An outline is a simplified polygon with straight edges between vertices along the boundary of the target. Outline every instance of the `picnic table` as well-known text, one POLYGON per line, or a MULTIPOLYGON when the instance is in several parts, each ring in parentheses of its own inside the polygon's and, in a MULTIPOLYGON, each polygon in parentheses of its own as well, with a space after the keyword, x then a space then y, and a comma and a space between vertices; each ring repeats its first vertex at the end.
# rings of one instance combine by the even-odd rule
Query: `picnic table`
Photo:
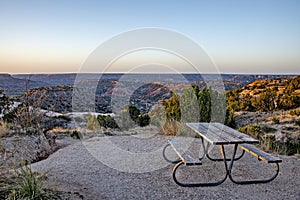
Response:
POLYGON ((172 163, 176 163, 173 169, 172 175, 175 182, 179 185, 185 187, 195 187, 212 186, 216 186, 221 184, 228 178, 233 182, 237 184, 248 184, 267 183, 275 179, 279 172, 279 164, 282 160, 267 153, 257 148, 253 144, 259 143, 259 141, 249 136, 222 124, 218 123, 186 123, 186 125, 194 131, 198 135, 201 140, 202 147, 204 152, 202 156, 198 158, 194 158, 190 155, 186 153, 185 149, 187 149, 183 147, 186 142, 183 143, 184 140, 180 139, 177 137, 169 140, 168 143, 163 150, 163 157, 168 161, 172 163), (201 168, 202 161, 205 157, 212 161, 217 162, 223 162, 224 164, 225 172, 224 177, 220 180, 216 182, 190 183, 183 183, 178 180, 176 176, 177 169, 182 166, 192 166, 199 165, 201 168), (235 180, 231 172, 233 167, 234 163, 239 160, 244 156, 245 152, 249 153, 254 156, 260 161, 264 161, 266 163, 270 163, 275 164, 275 171, 274 175, 267 179, 253 180, 235 180), (209 154, 208 150, 211 145, 219 145, 222 158, 212 158, 209 154), (167 158, 165 151, 170 146, 173 148, 180 159, 173 161, 167 158), (233 148, 233 152, 230 158, 227 155, 225 146, 229 146, 230 144, 233 148), (242 152, 241 155, 237 156, 237 149, 241 148, 242 152))

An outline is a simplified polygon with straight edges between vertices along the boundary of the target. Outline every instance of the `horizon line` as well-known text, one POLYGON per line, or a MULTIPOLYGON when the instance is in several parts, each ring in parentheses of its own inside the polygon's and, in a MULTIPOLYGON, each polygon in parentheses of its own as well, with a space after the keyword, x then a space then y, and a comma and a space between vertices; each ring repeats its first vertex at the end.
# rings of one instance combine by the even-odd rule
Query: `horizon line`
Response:
POLYGON ((247 73, 237 72, 232 72, 234 73, 227 72, 223 73, 205 72, 201 73, 185 72, 180 73, 164 72, 159 73, 157 72, 113 72, 69 72, 47 72, 27 73, 14 73, 4 72, 0 72, 0 74, 5 75, 3 74, 16 75, 50 75, 69 74, 155 74, 167 75, 178 74, 197 74, 202 75, 200 74, 207 75, 217 75, 215 74, 224 75, 300 75, 300 73, 278 73, 274 72, 266 73, 253 73, 245 72, 247 73))

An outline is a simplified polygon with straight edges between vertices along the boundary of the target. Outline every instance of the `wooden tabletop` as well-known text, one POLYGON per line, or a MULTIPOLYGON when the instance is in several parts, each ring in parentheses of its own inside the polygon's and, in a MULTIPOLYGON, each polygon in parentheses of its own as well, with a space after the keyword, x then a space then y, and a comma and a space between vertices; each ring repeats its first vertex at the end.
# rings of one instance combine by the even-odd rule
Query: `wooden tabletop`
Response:
POLYGON ((192 129, 198 134, 206 140, 212 144, 218 145, 221 144, 233 144, 254 143, 258 143, 259 141, 247 135, 220 123, 214 123, 186 123, 186 125, 192 129))

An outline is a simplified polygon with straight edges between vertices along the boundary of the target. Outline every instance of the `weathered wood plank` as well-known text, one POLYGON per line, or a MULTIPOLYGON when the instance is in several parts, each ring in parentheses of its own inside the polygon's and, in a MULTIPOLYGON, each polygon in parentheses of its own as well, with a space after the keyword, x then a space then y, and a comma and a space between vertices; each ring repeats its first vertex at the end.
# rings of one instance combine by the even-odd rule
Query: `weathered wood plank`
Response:
POLYGON ((184 151, 180 146, 175 143, 177 142, 172 142, 172 140, 170 140, 168 141, 176 153, 179 157, 185 164, 186 165, 200 165, 202 164, 200 160, 198 159, 196 159, 191 156, 184 151))
POLYGON ((210 123, 201 123, 201 125, 202 125, 206 128, 213 132, 216 136, 217 135, 227 141, 228 141, 229 144, 243 143, 244 141, 238 138, 234 137, 226 132, 226 131, 220 129, 214 126, 210 123))
POLYGON ((192 129, 196 132, 206 140, 212 144, 216 145, 223 144, 229 144, 229 142, 223 138, 217 135, 210 130, 206 127, 201 124, 203 123, 187 123, 186 125, 192 129))
POLYGON ((278 163, 282 162, 282 159, 279 158, 271 155, 267 153, 262 151, 254 146, 249 144, 240 144, 239 147, 252 155, 263 161, 267 163, 278 163))
POLYGON ((247 135, 242 133, 227 126, 219 123, 212 123, 210 124, 216 127, 221 130, 222 130, 227 133, 233 137, 237 138, 245 142, 246 143, 258 143, 259 141, 247 135))

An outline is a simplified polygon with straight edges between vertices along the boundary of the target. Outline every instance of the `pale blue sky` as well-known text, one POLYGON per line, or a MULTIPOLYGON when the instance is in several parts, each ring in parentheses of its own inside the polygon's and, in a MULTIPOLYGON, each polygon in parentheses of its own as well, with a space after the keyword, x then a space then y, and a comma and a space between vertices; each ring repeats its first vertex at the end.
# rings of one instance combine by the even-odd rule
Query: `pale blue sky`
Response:
POLYGON ((0 0, 0 72, 19 73, 64 72, 77 72, 82 64, 92 51, 104 41, 122 32, 143 27, 157 27, 170 29, 185 34, 203 47, 223 73, 292 73, 300 74, 300 0, 238 0, 234 1, 226 0, 171 1, 147 0, 102 1, 56 0, 0 0))

